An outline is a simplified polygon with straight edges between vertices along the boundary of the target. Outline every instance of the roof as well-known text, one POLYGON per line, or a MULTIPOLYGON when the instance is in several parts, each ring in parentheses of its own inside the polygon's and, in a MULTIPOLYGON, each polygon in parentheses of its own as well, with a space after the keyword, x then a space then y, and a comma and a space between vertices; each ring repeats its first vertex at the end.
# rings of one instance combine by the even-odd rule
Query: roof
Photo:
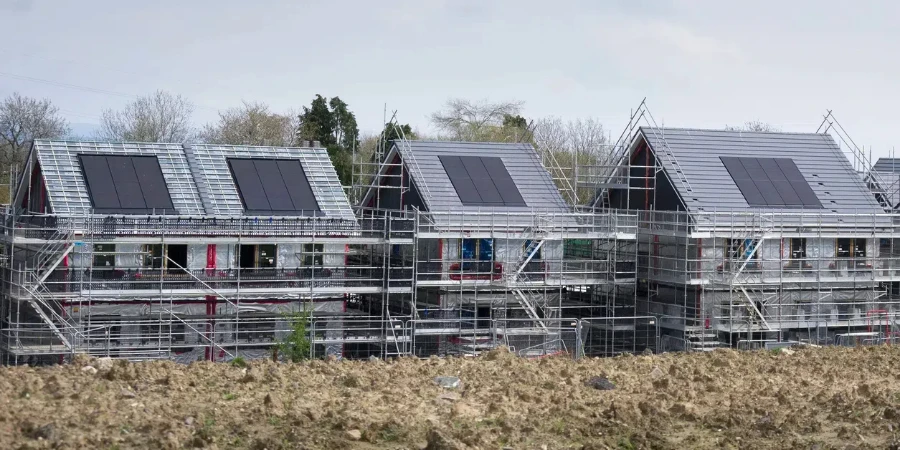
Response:
POLYGON ((156 156, 177 215, 190 216, 245 216, 243 205, 225 159, 229 157, 298 159, 303 168, 323 215, 329 218, 342 218, 354 220, 354 215, 326 150, 322 148, 287 148, 168 143, 120 143, 38 140, 33 143, 32 151, 41 167, 51 208, 54 214, 64 216, 86 216, 93 212, 82 169, 77 159, 80 154, 119 155, 149 155, 156 156))
POLYGON ((227 163, 227 158, 250 158, 295 159, 299 160, 323 216, 331 218, 342 218, 354 220, 355 216, 325 148, 295 148, 239 146, 204 144, 185 145, 185 152, 195 179, 199 193, 206 210, 210 215, 229 216, 241 215, 244 210, 238 190, 227 163))
POLYGON ((92 214, 92 207, 82 170, 78 161, 78 154, 125 155, 152 155, 158 158, 159 164, 175 209, 179 215, 204 215, 205 211, 181 144, 165 143, 121 143, 35 140, 32 148, 40 165, 46 186, 50 206, 54 214, 62 216, 84 216, 92 214))
POLYGON ((875 163, 872 168, 873 171, 884 173, 900 173, 900 158, 879 158, 875 163))
POLYGON ((830 135, 809 133, 755 132, 641 127, 640 132, 658 155, 658 159, 689 212, 735 211, 774 212, 799 212, 796 208, 790 210, 754 207, 749 205, 719 157, 791 158, 825 209, 813 209, 808 212, 863 213, 880 213, 884 212, 865 184, 856 173, 848 160, 830 135))
POLYGON ((395 144, 428 210, 433 212, 448 211, 517 212, 528 212, 536 210, 551 212, 570 212, 569 208, 549 174, 542 164, 537 153, 530 144, 516 143, 482 143, 443 141, 405 141, 400 144, 395 144), (487 156, 500 158, 527 206, 467 206, 463 204, 439 158, 440 155, 468 156, 487 156))

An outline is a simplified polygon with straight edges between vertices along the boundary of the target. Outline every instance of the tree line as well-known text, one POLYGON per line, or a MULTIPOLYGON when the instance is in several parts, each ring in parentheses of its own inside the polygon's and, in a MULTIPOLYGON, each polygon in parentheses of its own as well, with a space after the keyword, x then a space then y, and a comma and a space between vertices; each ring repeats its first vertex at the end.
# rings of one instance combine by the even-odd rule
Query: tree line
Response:
MULTIPOLYGON (((93 136, 79 136, 74 138, 110 141, 167 142, 198 142, 218 144, 285 147, 303 145, 308 141, 316 141, 327 150, 343 185, 366 183, 392 141, 401 138, 451 140, 478 142, 516 142, 533 144, 560 188, 567 189, 574 185, 574 165, 609 164, 609 136, 601 123, 593 118, 566 120, 557 117, 527 118, 522 115, 523 103, 515 101, 494 102, 451 99, 428 118, 436 133, 429 135, 393 120, 385 125, 379 134, 361 136, 355 115, 348 104, 337 96, 329 98, 317 95, 298 111, 274 112, 266 103, 244 101, 238 106, 219 111, 217 119, 198 128, 193 125, 194 104, 188 98, 158 90, 150 95, 139 97, 119 110, 109 109, 102 111, 99 131, 93 136)), ((30 140, 73 138, 69 124, 49 99, 34 99, 14 93, 0 103, 0 183, 8 184, 11 171, 22 167, 30 140)), ((773 130, 771 126, 758 121, 727 129, 750 130, 773 130)), ((579 198, 590 193, 577 193, 579 198)))

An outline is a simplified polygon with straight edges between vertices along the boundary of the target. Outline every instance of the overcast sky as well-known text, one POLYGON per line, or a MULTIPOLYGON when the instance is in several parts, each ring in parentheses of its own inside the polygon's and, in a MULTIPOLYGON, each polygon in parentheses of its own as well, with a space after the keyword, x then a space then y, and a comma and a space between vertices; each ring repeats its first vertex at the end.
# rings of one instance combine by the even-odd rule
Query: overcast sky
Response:
POLYGON ((353 1, 100 1, 0 0, 0 22, 5 30, 0 45, 0 97, 14 92, 52 99, 72 123, 97 124, 103 108, 119 108, 135 96, 162 89, 187 96, 198 105, 194 120, 199 125, 215 119, 217 110, 237 105, 243 100, 267 102, 275 111, 300 108, 316 94, 341 97, 355 111, 362 131, 378 131, 385 105, 415 127, 429 131, 428 116, 451 97, 523 101, 525 116, 596 117, 617 135, 631 110, 645 97, 657 120, 668 126, 718 128, 751 120, 764 120, 786 131, 815 131, 826 109, 832 109, 857 143, 874 146, 875 154, 887 154, 894 145, 899 117, 900 1, 719 1, 672 0, 574 1, 559 0, 471 1, 467 0, 353 1))

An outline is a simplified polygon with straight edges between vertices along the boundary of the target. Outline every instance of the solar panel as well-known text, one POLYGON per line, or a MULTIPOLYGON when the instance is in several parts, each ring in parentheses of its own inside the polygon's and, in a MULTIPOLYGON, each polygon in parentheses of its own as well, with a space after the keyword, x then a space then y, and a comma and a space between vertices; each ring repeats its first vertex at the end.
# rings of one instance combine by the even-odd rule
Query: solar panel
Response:
POLYGON ((726 168, 745 198, 748 204, 752 206, 767 206, 766 201, 744 167, 740 162, 740 158, 734 157, 720 157, 726 168))
POLYGON ((723 163, 747 202, 751 206, 766 206, 776 208, 789 208, 793 207, 810 208, 822 208, 821 204, 792 159, 786 158, 758 158, 736 157, 719 157, 723 163))
POLYGON ((482 162, 490 175, 493 182, 500 194, 506 206, 527 206, 516 185, 503 163, 502 159, 494 157, 481 158, 482 162))
POLYGON ((155 157, 133 157, 131 160, 139 182, 147 208, 154 209, 163 209, 174 210, 174 206, 168 188, 161 171, 158 159, 155 157))
POLYGON ((174 212, 174 207, 156 156, 137 155, 95 155, 83 154, 78 156, 93 208, 96 213, 123 214, 140 214, 153 213, 162 214, 174 212))
POLYGON ((270 211, 271 209, 253 160, 247 159, 229 159, 228 162, 230 167, 242 201, 246 210, 265 211, 270 211))
POLYGON ((145 209, 146 205, 130 156, 108 156, 107 161, 119 200, 121 209, 145 209))
POLYGON ((504 204, 502 197, 491 179, 491 177, 484 165, 481 157, 465 156, 460 157, 460 158, 481 199, 481 204, 503 206, 504 204))
POLYGON ((286 183, 286 186, 294 206, 297 210, 304 211, 319 211, 319 206, 305 173, 299 160, 276 160, 283 179, 286 183))
POLYGON ((311 187, 299 160, 256 158, 229 158, 228 162, 238 191, 247 213, 262 215, 316 215, 320 210, 311 187))
POLYGON ((93 207, 98 210, 105 209, 119 209, 120 206, 118 198, 106 158, 106 156, 84 155, 78 155, 80 160, 87 188, 93 207))
POLYGON ((294 211, 294 206, 289 193, 285 184, 281 173, 275 160, 254 160, 254 164, 269 204, 272 211, 294 211))
POLYGON ((462 203, 466 205, 470 204, 475 205, 480 204, 481 198, 464 165, 459 156, 440 155, 439 158, 448 176, 462 203))
POLYGON ((494 157, 456 156, 449 155, 439 155, 440 160, 462 203, 468 206, 527 206, 519 191, 502 162, 502 158, 494 157))
POLYGON ((815 193, 809 185, 802 174, 792 160, 784 158, 778 158, 776 162, 795 192, 803 203, 809 207, 822 208, 822 205, 815 193))

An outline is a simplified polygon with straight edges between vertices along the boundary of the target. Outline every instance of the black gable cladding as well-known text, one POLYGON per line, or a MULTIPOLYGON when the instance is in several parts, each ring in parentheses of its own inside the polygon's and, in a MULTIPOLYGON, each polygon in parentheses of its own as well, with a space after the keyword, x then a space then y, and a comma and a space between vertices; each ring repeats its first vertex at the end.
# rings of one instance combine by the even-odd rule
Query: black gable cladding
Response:
POLYGON ((256 158, 228 158, 227 161, 246 212, 253 215, 291 215, 314 216, 319 215, 320 209, 301 164, 299 160, 256 158))
POLYGON ((527 206, 518 189, 499 157, 487 157, 440 155, 438 157, 446 172, 463 205, 470 206, 527 206))
POLYGON ((799 208, 822 209, 822 205, 794 162, 789 158, 773 158, 727 157, 719 157, 747 202, 751 206, 778 208, 799 208))
POLYGON ((176 213, 156 156, 138 155, 114 155, 80 154, 79 159, 90 199, 95 212, 105 214, 172 214, 176 213))

